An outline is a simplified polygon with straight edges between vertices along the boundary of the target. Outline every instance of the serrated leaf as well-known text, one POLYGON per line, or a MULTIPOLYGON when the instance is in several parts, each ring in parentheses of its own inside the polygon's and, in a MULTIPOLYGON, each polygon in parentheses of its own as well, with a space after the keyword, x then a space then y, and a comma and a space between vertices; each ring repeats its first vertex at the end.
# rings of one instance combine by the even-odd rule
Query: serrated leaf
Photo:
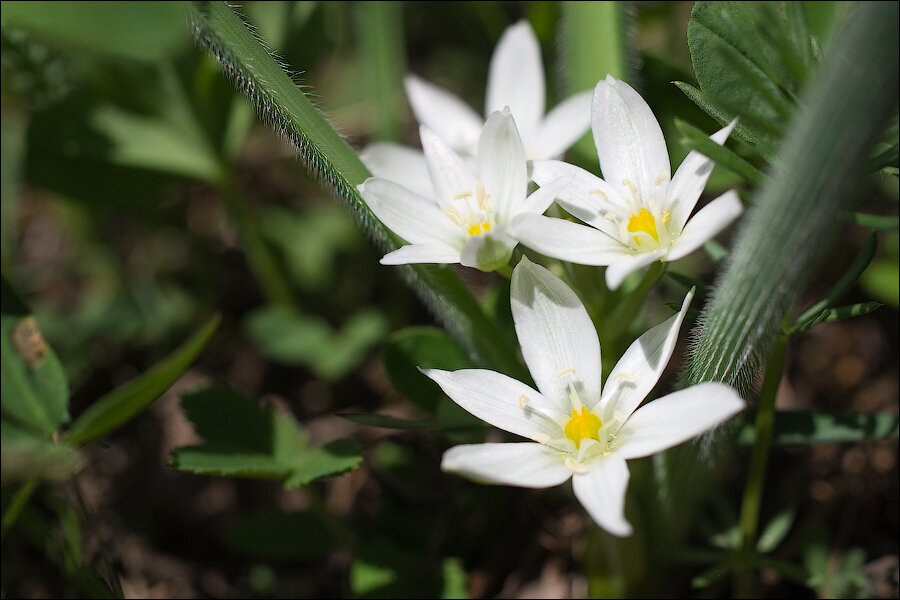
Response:
POLYGON ((384 347, 382 357, 385 370, 393 386, 418 407, 429 412, 434 412, 443 394, 438 386, 418 370, 418 368, 437 368, 445 370, 456 370, 473 366, 455 341, 443 330, 431 327, 410 327, 395 332, 389 336, 384 347))
POLYGON ((323 445, 310 445, 308 435, 291 416, 278 413, 270 408, 262 408, 256 400, 247 398, 227 388, 212 387, 183 396, 182 405, 188 417, 194 424, 196 432, 206 441, 201 445, 184 447, 174 450, 171 466, 179 470, 210 475, 247 477, 282 480, 285 488, 297 487, 322 477, 339 474, 355 468, 362 459, 356 441, 344 439, 335 440, 323 445))
MULTIPOLYGON (((833 413, 813 411, 776 411, 771 444, 776 445, 806 445, 820 443, 860 442, 896 438, 900 429, 900 416, 889 413, 857 414, 833 413)), ((750 445, 755 441, 755 408, 746 410, 746 420, 737 437, 737 444, 750 445)))
POLYGON ((0 400, 3 414, 7 415, 25 427, 31 428, 47 436, 57 431, 60 426, 69 420, 68 407, 68 387, 63 369, 51 347, 44 340, 38 323, 24 303, 18 298, 4 277, 0 282, 0 355, 0 400))
POLYGON ((88 443, 125 424, 162 395, 189 367, 197 358, 212 336, 220 321, 220 315, 215 315, 205 322, 194 335, 167 357, 137 377, 108 393, 91 405, 73 424, 65 436, 65 441, 72 445, 80 445, 88 443))
POLYGON ((78 472, 84 466, 84 460, 73 448, 36 436, 4 419, 0 423, 0 446, 3 450, 0 454, 0 479, 4 483, 15 481, 25 481, 32 478, 38 478, 53 481, 59 481, 67 478, 78 472))
POLYGON ((329 526, 317 515, 307 512, 294 512, 290 513, 267 509, 240 516, 227 526, 223 536, 225 544, 233 550, 243 555, 259 559, 291 562, 315 559, 326 555, 338 544, 329 526))

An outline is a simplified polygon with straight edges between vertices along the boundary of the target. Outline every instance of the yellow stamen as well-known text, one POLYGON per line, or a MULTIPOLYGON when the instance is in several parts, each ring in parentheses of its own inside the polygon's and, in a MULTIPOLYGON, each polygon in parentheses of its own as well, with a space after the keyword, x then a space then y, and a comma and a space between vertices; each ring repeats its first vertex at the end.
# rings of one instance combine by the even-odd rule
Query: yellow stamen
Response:
POLYGON ((641 208, 639 212, 633 215, 628 221, 627 230, 632 233, 643 232, 648 234, 659 244, 659 240, 654 216, 645 208, 641 208))
POLYGON ((662 219, 661 218, 663 225, 668 224, 671 219, 671 212, 667 210, 663 212, 662 219))
POLYGON ((574 368, 565 368, 560 371, 557 375, 558 379, 564 375, 569 374, 573 374, 573 376, 576 372, 574 368))
POLYGON ((471 236, 478 235, 489 232, 491 230, 491 226, 488 222, 483 222, 479 224, 472 224, 469 228, 467 233, 471 236))
POLYGON ((583 405, 580 414, 575 410, 570 411, 572 416, 565 426, 564 431, 565 436, 573 441, 578 449, 580 442, 585 439, 593 439, 599 441, 599 430, 602 425, 601 419, 596 415, 588 411, 583 405))

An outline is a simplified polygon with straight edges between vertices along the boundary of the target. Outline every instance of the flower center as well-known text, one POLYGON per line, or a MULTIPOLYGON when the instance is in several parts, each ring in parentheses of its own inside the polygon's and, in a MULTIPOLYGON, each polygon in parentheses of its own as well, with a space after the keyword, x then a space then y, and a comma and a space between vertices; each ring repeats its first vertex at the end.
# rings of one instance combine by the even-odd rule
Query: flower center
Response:
POLYGON ((471 191, 466 191, 455 194, 452 201, 442 207, 443 211, 448 218, 470 236, 483 235, 491 231, 494 220, 489 200, 491 196, 486 193, 483 183, 477 182, 474 195, 471 191))
POLYGON ((658 244, 659 240, 656 224, 656 220, 651 212, 645 208, 641 208, 638 213, 636 213, 628 220, 627 231, 634 233, 642 232, 651 236, 658 244))
POLYGON ((490 231, 491 227, 490 223, 486 222, 483 222, 479 224, 472 223, 467 231, 470 236, 479 235, 486 233, 490 231))
POLYGON ((576 449, 580 447, 580 442, 585 439, 593 439, 599 442, 599 430, 602 425, 601 419, 596 415, 588 411, 587 407, 582 406, 580 415, 574 408, 571 412, 571 417, 564 427, 564 435, 575 443, 576 449))

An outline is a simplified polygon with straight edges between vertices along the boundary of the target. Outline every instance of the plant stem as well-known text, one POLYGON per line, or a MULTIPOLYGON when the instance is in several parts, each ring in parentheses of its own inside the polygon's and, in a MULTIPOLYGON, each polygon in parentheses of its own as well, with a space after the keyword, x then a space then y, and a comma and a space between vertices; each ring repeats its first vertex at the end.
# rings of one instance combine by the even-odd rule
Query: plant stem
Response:
POLYGON ((276 305, 289 306, 294 305, 294 299, 290 284, 277 259, 263 237, 257 217, 229 176, 216 187, 224 198, 229 214, 237 226, 248 264, 269 303, 276 305))
POLYGON ((7 510, 3 515, 0 525, 0 540, 4 539, 8 530, 15 522, 39 483, 39 477, 32 477, 17 490, 7 510))
POLYGON ((788 335, 781 335, 776 340, 767 364, 755 425, 756 435, 752 451, 742 504, 739 524, 742 542, 737 561, 738 568, 734 584, 734 597, 741 598, 752 597, 751 585, 760 508, 775 416, 775 401, 783 369, 784 358, 788 339, 788 335))

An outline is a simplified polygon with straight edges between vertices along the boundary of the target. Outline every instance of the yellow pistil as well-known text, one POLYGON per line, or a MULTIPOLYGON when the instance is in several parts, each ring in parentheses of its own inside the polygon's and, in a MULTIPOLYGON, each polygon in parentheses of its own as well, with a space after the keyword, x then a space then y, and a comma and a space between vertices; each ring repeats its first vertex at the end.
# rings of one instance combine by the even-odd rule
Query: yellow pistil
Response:
POLYGON ((656 226, 656 221, 652 213, 645 208, 641 208, 639 212, 633 215, 628 221, 627 230, 632 233, 643 232, 648 234, 659 244, 659 239, 656 226))
POLYGON ((469 228, 467 233, 471 236, 478 235, 489 232, 491 228, 490 224, 486 222, 483 222, 479 224, 472 224, 469 228))
POLYGON ((602 425, 601 419, 596 415, 588 411, 587 407, 582 406, 580 415, 575 409, 571 411, 572 416, 565 426, 564 431, 565 436, 573 441, 576 446, 576 450, 580 446, 580 442, 585 439, 593 439, 599 442, 599 430, 602 425))

